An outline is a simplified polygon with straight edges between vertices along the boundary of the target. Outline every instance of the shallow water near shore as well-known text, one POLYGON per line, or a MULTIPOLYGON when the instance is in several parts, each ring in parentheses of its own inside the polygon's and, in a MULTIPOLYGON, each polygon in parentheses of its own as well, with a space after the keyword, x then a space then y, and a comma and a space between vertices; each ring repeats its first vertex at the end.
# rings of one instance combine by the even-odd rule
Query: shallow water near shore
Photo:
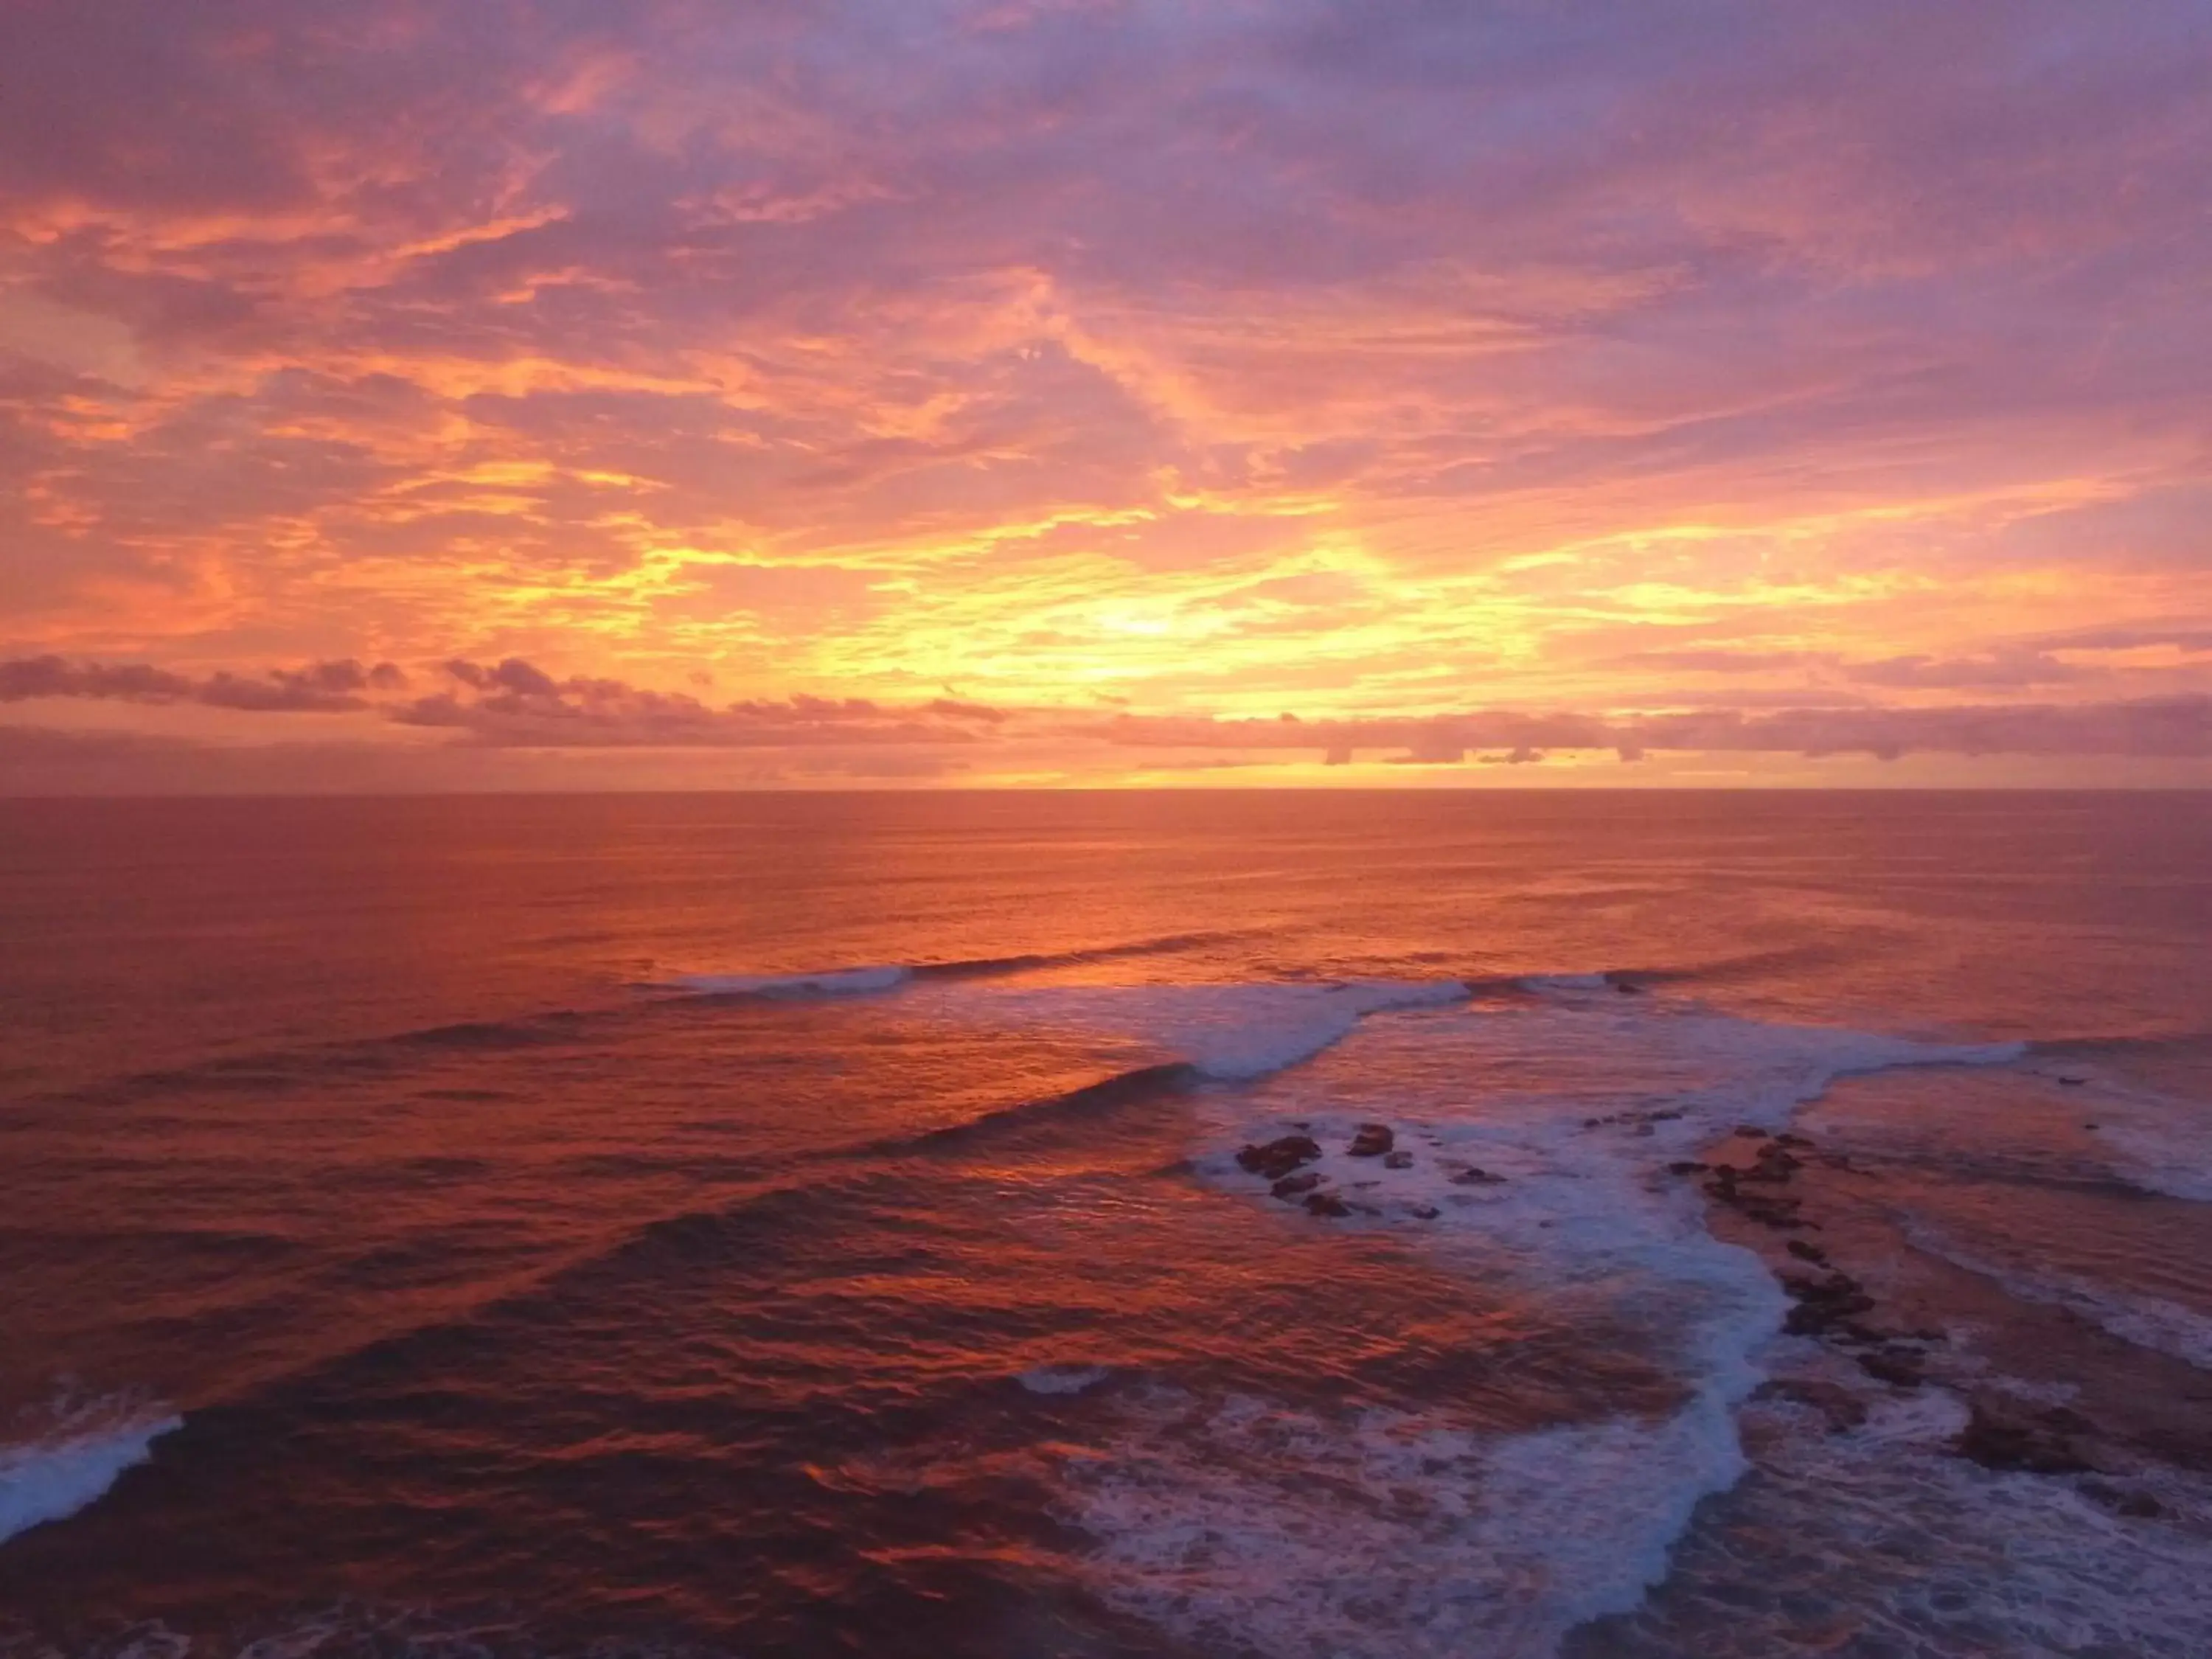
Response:
POLYGON ((2202 1654, 2212 1633, 2212 801, 2199 796, 1252 795, 752 797, 0 804, 0 1154, 9 1174, 0 1227, 0 1650, 46 1655, 657 1652, 1018 1656, 2202 1654), (1282 1194, 1241 1150, 1305 1138, 1282 1194), (2038 1470, 1989 1453, 1992 1421, 2052 1450, 2038 1470))

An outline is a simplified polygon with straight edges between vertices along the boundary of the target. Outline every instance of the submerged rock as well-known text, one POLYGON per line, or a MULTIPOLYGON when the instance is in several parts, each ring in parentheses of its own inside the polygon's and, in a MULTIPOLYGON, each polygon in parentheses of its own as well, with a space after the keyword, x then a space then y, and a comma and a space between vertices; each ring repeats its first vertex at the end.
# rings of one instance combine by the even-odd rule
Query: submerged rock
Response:
POLYGON ((1412 1167, 1414 1159, 1410 1151, 1396 1150, 1389 1152, 1383 1158, 1384 1168, 1394 1170, 1404 1170, 1412 1167))
POLYGON ((1813 1279, 1793 1274, 1781 1275, 1782 1288, 1798 1304, 1790 1310, 1784 1329, 1789 1335, 1820 1335, 1859 1315, 1872 1311, 1875 1304, 1856 1280, 1839 1272, 1825 1279, 1813 1279))
POLYGON ((1273 1183, 1271 1189, 1273 1197, 1287 1200, 1314 1189, 1321 1183, 1322 1176, 1318 1172, 1309 1170, 1279 1179, 1273 1183))
POLYGON ((1777 1378, 1760 1384, 1752 1395, 1755 1399, 1783 1399, 1818 1410, 1826 1419, 1832 1432, 1843 1432, 1863 1426, 1869 1413, 1865 1401, 1841 1385, 1808 1378, 1777 1378))
POLYGON ((1348 1156, 1358 1158, 1378 1157, 1389 1152, 1395 1143, 1395 1133, 1389 1126, 1377 1123, 1365 1123, 1361 1125, 1347 1147, 1348 1156))
POLYGON ((2142 1491, 2119 1488, 2098 1480, 2081 1482, 2080 1490, 2086 1496, 2117 1514, 2125 1517, 2151 1519, 2161 1517, 2166 1513, 2166 1506, 2152 1494, 2142 1491))
POLYGON ((1350 1215, 1350 1207, 1333 1193, 1315 1192, 1306 1197, 1304 1206, 1309 1212, 1320 1217, 1339 1218, 1350 1215))
POLYGON ((1925 1380, 1919 1356, 1905 1351, 1890 1348, 1859 1355, 1858 1361, 1861 1369, 1877 1380, 1901 1389, 1917 1389, 1925 1380))
POLYGON ((1982 1396, 1969 1401, 1970 1420, 1954 1442, 1954 1453, 1993 1469, 2044 1474, 2085 1473, 2094 1467, 2081 1454, 2074 1437, 2094 1427, 2080 1414, 2063 1407, 2032 1411, 1982 1396))
POLYGON ((1280 1179, 1306 1164, 1317 1160, 1322 1154, 1321 1146, 1309 1136, 1293 1133, 1267 1143, 1246 1145, 1235 1157, 1239 1167, 1271 1181, 1280 1179))

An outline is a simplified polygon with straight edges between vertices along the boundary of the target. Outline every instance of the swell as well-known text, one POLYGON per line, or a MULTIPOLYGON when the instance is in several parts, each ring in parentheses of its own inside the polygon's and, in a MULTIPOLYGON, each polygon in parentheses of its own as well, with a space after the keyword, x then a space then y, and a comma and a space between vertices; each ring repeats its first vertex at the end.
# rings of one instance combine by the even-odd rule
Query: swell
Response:
POLYGON ((1066 1091, 992 1111, 962 1123, 900 1137, 800 1152, 785 1160, 787 1177, 720 1204, 652 1218, 471 1305, 321 1355, 295 1372, 191 1408, 150 1455, 187 1455, 264 1433, 272 1418, 328 1414, 365 1387, 402 1385, 453 1371, 470 1352, 496 1346, 509 1334, 568 1326, 577 1310, 625 1286, 637 1291, 713 1267, 738 1267, 769 1276, 786 1270, 820 1237, 843 1234, 854 1211, 866 1211, 870 1226, 898 1228, 904 1211, 933 1214, 941 1207, 928 1196, 929 1169, 950 1175, 943 1158, 1026 1133, 1074 1127, 1089 1133, 1121 1109, 1169 1098, 1200 1079, 1194 1068, 1180 1062, 1134 1068, 1066 1091))
POLYGON ((47 1103, 79 1105, 116 1105, 216 1088, 247 1092, 281 1092, 323 1078, 391 1076, 425 1060, 473 1053, 497 1053, 570 1044, 585 1040, 601 1024, 631 1014, 630 1009, 617 1007, 601 1010, 558 1010, 501 1020, 459 1022, 336 1042, 221 1056, 182 1066, 131 1073, 33 1097, 47 1103))
POLYGON ((1032 972, 1176 953, 1247 937, 1235 933, 1215 932, 1167 935, 1115 945, 1053 952, 1023 953, 933 962, 848 965, 814 970, 757 974, 693 973, 638 984, 635 988, 703 1000, 783 1000, 866 996, 893 991, 915 981, 952 981, 1010 976, 1032 972))
POLYGON ((2076 1036, 2031 1041, 2027 1046, 2031 1055, 2057 1060, 2107 1057, 2121 1059, 2134 1056, 2194 1055, 2212 1057, 2212 1029, 2179 1031, 2076 1036))
POLYGON ((1249 936, 1232 932, 1221 931, 1169 935, 1119 945, 1064 951, 1019 954, 918 965, 910 969, 915 977, 924 979, 956 979, 988 977, 1178 953, 1235 941, 1249 936))

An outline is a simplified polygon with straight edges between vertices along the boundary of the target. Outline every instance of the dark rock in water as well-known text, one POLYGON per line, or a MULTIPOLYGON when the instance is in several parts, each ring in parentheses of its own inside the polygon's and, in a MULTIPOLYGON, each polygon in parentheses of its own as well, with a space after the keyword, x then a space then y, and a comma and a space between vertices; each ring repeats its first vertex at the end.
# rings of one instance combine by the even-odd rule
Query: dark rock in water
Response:
POLYGON ((1794 1239, 1788 1242, 1785 1248, 1792 1256, 1818 1265, 1826 1266, 1828 1262, 1826 1253, 1820 1247, 1805 1241, 1794 1239))
POLYGON ((1619 994, 1643 994, 1643 988, 1625 981, 1613 981, 1613 988, 1619 994))
POLYGON ((1241 1168, 1272 1181, 1284 1177, 1303 1165, 1318 1159, 1322 1154, 1320 1146, 1307 1135, 1288 1135, 1262 1145, 1247 1145, 1235 1157, 1241 1168))
POLYGON ((1787 1378, 1767 1381, 1753 1391, 1753 1399, 1784 1399, 1814 1408, 1826 1419, 1832 1431, 1843 1432, 1863 1425, 1869 1413, 1864 1401, 1842 1386, 1814 1379, 1787 1378))
POLYGON ((1450 1176, 1451 1184, 1468 1186, 1502 1183, 1505 1178, 1477 1166, 1471 1166, 1450 1176))
POLYGON ((1430 1220, 1437 1218, 1439 1212, 1434 1206, 1425 1205, 1413 1205, 1408 1207, 1408 1213, 1419 1219, 1430 1220))
POLYGON ((1787 1151, 1781 1141, 1776 1139, 1763 1146, 1752 1165, 1738 1171, 1738 1178, 1743 1181, 1773 1183, 1787 1182, 1796 1170, 1803 1167, 1802 1161, 1787 1151))
POLYGON ((2072 1087, 2084 1086, 2088 1080, 2086 1077, 2069 1076, 2062 1076, 2057 1079, 2062 1085, 2072 1087))
POLYGON ((1414 1160, 1412 1152, 1401 1149, 1390 1152, 1383 1157, 1384 1168, 1393 1170, 1402 1170, 1411 1168, 1414 1160))
POLYGON ((1818 1280, 1795 1274, 1781 1275, 1782 1288, 1797 1303, 1785 1320, 1784 1331, 1791 1335, 1822 1335, 1857 1315, 1873 1310, 1875 1302, 1850 1276, 1838 1273, 1818 1280))
POLYGON ((1366 1123, 1361 1125, 1347 1148, 1348 1155, 1358 1158, 1378 1157, 1391 1152, 1395 1139, 1394 1133, 1389 1126, 1376 1123, 1366 1123))
POLYGON ((1310 1170, 1281 1178, 1273 1182, 1271 1190, 1274 1197, 1287 1200, 1310 1191, 1318 1186, 1322 1178, 1320 1173, 1310 1170))
POLYGON ((1885 1347, 1893 1340, 1893 1334, 1865 1324, 1855 1319, 1842 1319, 1831 1326, 1822 1334, 1838 1343, 1875 1347, 1885 1347))
POLYGON ((1739 1184, 1740 1173, 1726 1165, 1717 1167, 1703 1189, 1710 1199, 1731 1206, 1747 1218, 1778 1231, 1802 1230, 1810 1224, 1796 1216, 1801 1200, 1747 1190, 1739 1184))
POLYGON ((1734 1133, 1740 1138, 1750 1139, 1765 1139, 1770 1138, 1768 1131, 1755 1126, 1738 1125, 1734 1133))
POLYGON ((1697 1160, 1679 1160, 1669 1164, 1666 1166, 1668 1174, 1680 1176, 1705 1172, 1711 1167, 1706 1164, 1697 1160))
POLYGON ((1775 1144, 1784 1147, 1802 1149, 1811 1147, 1814 1144, 1808 1138, 1792 1133, 1784 1133, 1774 1136, 1775 1144))
POLYGON ((2166 1507, 2153 1495, 2141 1491, 2119 1488, 2098 1480, 2081 1482, 2080 1489, 2084 1495, 2116 1513, 2131 1518, 2159 1518, 2166 1513, 2166 1507))
POLYGON ((1862 1370, 1877 1380, 1900 1389, 1916 1389, 1926 1381, 1917 1356, 1892 1348, 1860 1355, 1858 1362, 1862 1370))
POLYGON ((2090 1426, 2079 1414, 2061 1407, 2036 1412, 1981 1396, 1969 1401, 1970 1420, 1954 1442, 1954 1453, 1993 1469, 2045 1474, 2083 1473, 2093 1468, 2078 1449, 2073 1437, 2090 1426))
POLYGON ((1349 1215, 1351 1211, 1345 1202, 1333 1194, 1316 1191, 1306 1197, 1304 1206, 1309 1212, 1320 1217, 1339 1218, 1349 1215))

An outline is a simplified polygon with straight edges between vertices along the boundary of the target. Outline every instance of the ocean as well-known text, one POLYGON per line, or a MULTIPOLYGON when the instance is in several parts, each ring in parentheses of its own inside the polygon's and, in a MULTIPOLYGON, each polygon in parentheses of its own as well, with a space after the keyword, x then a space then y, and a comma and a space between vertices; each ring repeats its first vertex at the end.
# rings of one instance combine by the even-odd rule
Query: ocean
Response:
POLYGON ((1428 1656, 2206 1655, 2212 1628, 2212 797, 2197 794, 1184 793, 10 801, 0 821, 0 1659, 702 1655, 1422 1659, 1428 1656))

